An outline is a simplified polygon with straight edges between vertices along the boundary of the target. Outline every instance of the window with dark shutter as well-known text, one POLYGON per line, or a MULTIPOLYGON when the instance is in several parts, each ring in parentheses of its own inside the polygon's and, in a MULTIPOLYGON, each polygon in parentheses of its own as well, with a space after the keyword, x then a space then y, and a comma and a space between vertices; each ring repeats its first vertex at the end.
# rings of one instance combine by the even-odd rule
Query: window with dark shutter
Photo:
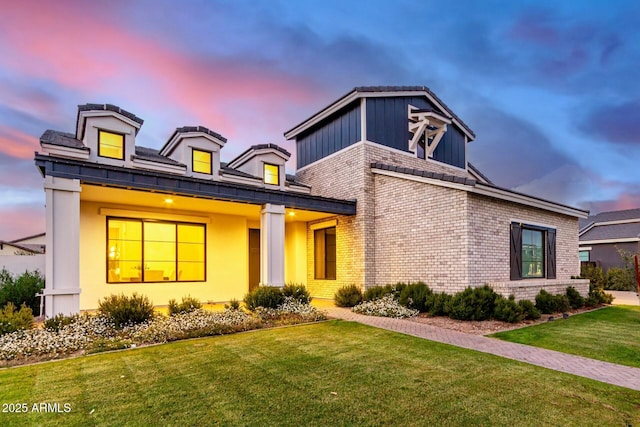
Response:
POLYGON ((510 280, 518 280, 532 278, 539 278, 556 279, 556 229, 518 223, 512 223, 510 231, 510 280))

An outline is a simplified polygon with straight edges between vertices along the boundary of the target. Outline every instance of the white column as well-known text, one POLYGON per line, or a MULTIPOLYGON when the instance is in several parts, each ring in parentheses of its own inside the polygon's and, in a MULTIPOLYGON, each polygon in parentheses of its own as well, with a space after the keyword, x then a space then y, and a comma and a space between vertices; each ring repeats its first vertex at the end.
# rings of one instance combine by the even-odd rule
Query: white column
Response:
POLYGON ((46 317, 49 318, 61 313, 66 315, 79 313, 80 275, 79 263, 80 221, 80 194, 81 188, 79 180, 46 176, 44 187, 46 195, 46 246, 45 309, 46 317))
POLYGON ((285 221, 285 207, 281 205, 265 204, 261 210, 261 232, 260 247, 261 256, 260 279, 260 285, 265 286, 276 286, 280 287, 284 286, 284 261, 285 247, 284 243, 285 221))

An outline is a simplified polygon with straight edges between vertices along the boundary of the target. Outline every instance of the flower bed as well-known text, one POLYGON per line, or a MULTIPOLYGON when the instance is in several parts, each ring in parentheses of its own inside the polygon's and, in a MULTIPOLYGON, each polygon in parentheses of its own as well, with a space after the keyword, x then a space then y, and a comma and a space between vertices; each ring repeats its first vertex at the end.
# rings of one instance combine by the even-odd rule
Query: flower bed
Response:
POLYGON ((359 314, 375 316, 398 318, 407 318, 416 316, 419 312, 418 310, 408 308, 403 306, 390 294, 386 294, 381 298, 363 302, 353 307, 352 311, 359 314))
POLYGON ((138 345, 161 343, 189 338, 226 334, 260 328, 317 321, 326 319, 324 314, 311 305, 287 298, 283 304, 276 309, 258 309, 255 314, 249 314, 241 310, 227 309, 221 312, 213 312, 201 309, 169 316, 158 315, 146 322, 117 329, 112 321, 105 316, 84 314, 76 317, 68 324, 62 326, 56 331, 44 328, 21 330, 0 336, 0 366, 17 364, 63 357, 76 353, 88 353, 134 347, 138 345))

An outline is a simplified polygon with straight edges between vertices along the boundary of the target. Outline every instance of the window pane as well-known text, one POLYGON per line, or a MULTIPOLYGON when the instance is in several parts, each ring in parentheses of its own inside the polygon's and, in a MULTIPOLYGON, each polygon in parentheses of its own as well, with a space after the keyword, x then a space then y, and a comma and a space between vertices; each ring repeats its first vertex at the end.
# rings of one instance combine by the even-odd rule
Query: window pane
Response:
POLYGON ((579 251, 579 258, 581 262, 588 262, 589 260, 589 251, 579 251))
POLYGON ((212 173, 211 160, 212 156, 210 152, 202 151, 193 149, 193 163, 192 167, 193 171, 201 173, 210 174, 212 173))
POLYGON ((144 282, 162 281, 166 277, 170 277, 175 270, 176 260, 176 225, 171 223, 162 223, 144 222, 144 282))
POLYGON ((266 184, 279 185, 279 167, 276 165, 266 164, 265 162, 264 167, 264 181, 266 184))
POLYGON ((107 267, 107 282, 116 282, 141 281, 142 252, 142 225, 141 221, 131 220, 108 219, 107 267))
POLYGON ((99 149, 98 156, 119 159, 124 159, 124 136, 100 130, 99 133, 99 149))
POLYGON ((326 230, 325 240, 326 260, 326 279, 336 279, 336 232, 335 227, 326 230))
POLYGON ((325 261, 325 229, 319 230, 314 230, 314 254, 315 276, 316 279, 324 279, 326 266, 325 261))
POLYGON ((523 266, 522 275, 524 278, 535 277, 544 277, 544 257, 543 232, 538 230, 524 229, 522 231, 522 260, 523 266))

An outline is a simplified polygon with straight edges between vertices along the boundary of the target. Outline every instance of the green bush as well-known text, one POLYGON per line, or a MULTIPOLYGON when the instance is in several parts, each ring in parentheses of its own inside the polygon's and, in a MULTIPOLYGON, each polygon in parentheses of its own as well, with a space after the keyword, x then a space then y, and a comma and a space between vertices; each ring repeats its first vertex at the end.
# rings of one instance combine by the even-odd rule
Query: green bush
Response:
POLYGON ((434 316, 449 316, 448 307, 451 300, 452 296, 444 292, 439 293, 432 293, 427 299, 425 304, 429 313, 434 316))
POLYGON ((13 332, 18 330, 31 329, 34 325, 32 310, 24 304, 21 306, 20 310, 16 311, 15 306, 12 302, 8 302, 0 312, 0 335, 13 332))
POLYGON ((189 296, 185 296, 187 297, 183 297, 181 303, 179 303, 174 299, 169 300, 168 308, 169 310, 169 315, 174 315, 182 313, 186 313, 202 308, 201 302, 196 298, 189 296))
POLYGON ((63 314, 60 314, 48 319, 44 322, 44 327, 48 330, 54 332, 59 332, 63 327, 68 325, 72 323, 78 319, 79 315, 66 316, 63 314))
POLYGON ((226 304, 224 305, 225 309, 234 310, 239 310, 240 308, 240 302, 236 299, 231 299, 228 304, 226 304))
POLYGON ((635 274, 633 270, 629 268, 624 268, 612 267, 607 270, 606 276, 606 280, 604 288, 609 290, 626 291, 637 291, 637 285, 635 281, 635 274))
POLYGON ((590 280, 590 284, 595 287, 600 289, 604 289, 606 282, 606 277, 604 272, 602 268, 593 266, 589 264, 584 264, 581 268, 581 278, 588 279, 590 280))
POLYGON ((528 300, 521 300, 517 302, 521 308, 523 313, 524 319, 529 320, 538 320, 541 316, 540 311, 535 307, 534 303, 528 300))
POLYGON ((498 320, 504 321, 510 323, 515 323, 519 322, 524 319, 525 315, 521 306, 515 301, 515 297, 513 295, 509 295, 511 296, 507 299, 501 296, 496 299, 493 317, 498 320))
POLYGON ((499 296, 490 286, 486 285, 478 288, 466 288, 465 290, 454 295, 448 305, 449 317, 461 320, 486 320, 492 317, 495 307, 495 301, 499 296))
POLYGON ((545 290, 542 288, 535 298, 535 306, 540 312, 545 314, 549 314, 557 312, 556 298, 545 290))
POLYGON ((582 308, 585 303, 584 299, 577 290, 573 286, 569 286, 566 290, 566 294, 570 307, 574 309, 582 308))
POLYGON ((270 308, 275 309, 284 302, 284 296, 281 289, 282 288, 269 286, 260 286, 245 295, 244 300, 245 305, 249 310, 254 311, 257 307, 270 308))
POLYGON ((4 268, 0 272, 0 308, 5 306, 9 302, 13 303, 15 307, 25 304, 31 309, 33 313, 40 313, 40 297, 35 297, 36 294, 41 292, 45 285, 44 278, 37 270, 32 272, 26 271, 22 274, 15 277, 4 268))
POLYGON ((406 307, 415 309, 420 312, 424 312, 428 311, 427 300, 433 294, 429 287, 424 282, 418 282, 416 283, 411 283, 407 285, 401 290, 399 298, 399 303, 406 307))
POLYGON ((542 288, 535 298, 536 303, 535 304, 536 308, 541 312, 545 314, 550 314, 558 312, 565 312, 569 310, 570 306, 570 302, 567 295, 557 294, 559 295, 552 295, 542 288))
POLYGON ((130 297, 123 294, 117 295, 111 295, 99 301, 98 312, 112 320, 116 328, 121 328, 128 325, 138 324, 149 320, 154 316, 153 304, 146 296, 138 294, 134 292, 130 297))
POLYGON ((377 286, 371 287, 366 289, 363 295, 363 301, 371 301, 379 299, 388 294, 394 294, 394 288, 390 285, 386 285, 384 286, 377 286))
POLYGON ((610 294, 606 294, 602 288, 594 284, 590 283, 589 294, 584 304, 588 307, 595 307, 601 304, 610 304, 613 300, 613 296, 610 294))
POLYGON ((289 283, 282 288, 282 292, 285 297, 291 297, 301 303, 305 304, 309 304, 312 299, 308 290, 303 284, 289 283))
POLYGON ((361 290, 353 284, 346 286, 342 287, 335 293, 334 298, 335 305, 339 307, 352 307, 362 302, 363 296, 361 290))

